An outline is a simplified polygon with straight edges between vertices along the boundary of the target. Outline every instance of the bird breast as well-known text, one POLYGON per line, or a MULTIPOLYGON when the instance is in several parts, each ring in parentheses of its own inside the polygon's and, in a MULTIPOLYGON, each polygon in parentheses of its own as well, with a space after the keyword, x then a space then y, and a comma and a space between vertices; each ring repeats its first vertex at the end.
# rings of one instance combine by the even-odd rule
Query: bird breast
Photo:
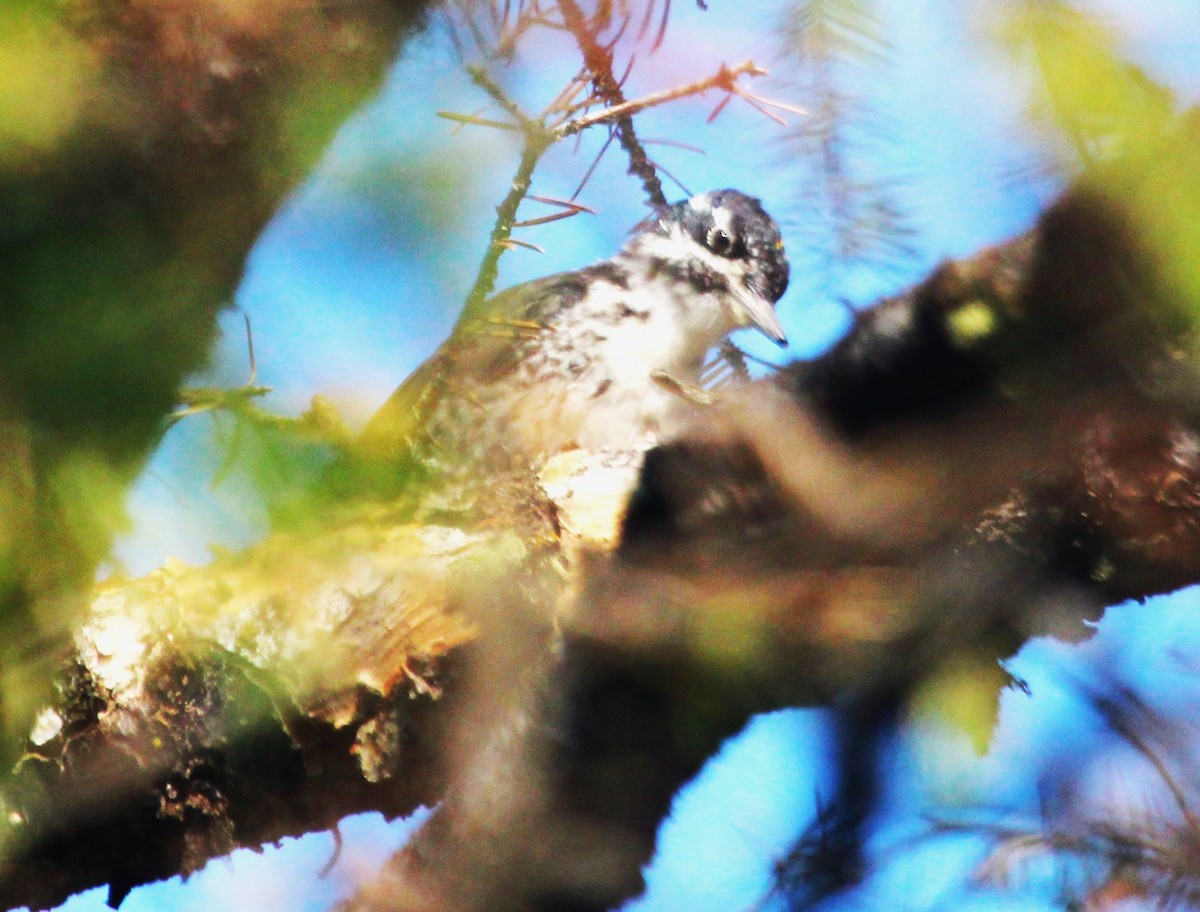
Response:
POLYGON ((575 312, 548 327, 522 363, 528 377, 523 385, 533 393, 516 401, 508 425, 524 452, 544 458, 573 447, 595 450, 645 448, 671 432, 693 406, 682 396, 655 379, 656 372, 663 372, 684 383, 697 383, 707 345, 699 344, 680 318, 682 303, 670 295, 665 283, 653 283, 636 297, 618 286, 600 282, 590 295, 571 309, 575 312))

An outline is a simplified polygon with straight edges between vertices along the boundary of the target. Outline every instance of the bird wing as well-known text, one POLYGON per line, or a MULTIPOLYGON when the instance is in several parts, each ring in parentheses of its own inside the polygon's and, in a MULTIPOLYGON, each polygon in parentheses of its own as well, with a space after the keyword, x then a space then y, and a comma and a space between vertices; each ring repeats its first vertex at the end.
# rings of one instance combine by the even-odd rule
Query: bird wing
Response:
POLYGON ((523 357, 527 342, 542 332, 559 307, 584 291, 579 288, 582 279, 572 272, 539 279, 513 287, 488 299, 474 314, 461 316, 451 335, 436 352, 408 376, 370 420, 358 441, 365 452, 380 459, 400 455, 417 441, 435 410, 450 396, 471 397, 471 390, 492 383, 515 370, 523 357))

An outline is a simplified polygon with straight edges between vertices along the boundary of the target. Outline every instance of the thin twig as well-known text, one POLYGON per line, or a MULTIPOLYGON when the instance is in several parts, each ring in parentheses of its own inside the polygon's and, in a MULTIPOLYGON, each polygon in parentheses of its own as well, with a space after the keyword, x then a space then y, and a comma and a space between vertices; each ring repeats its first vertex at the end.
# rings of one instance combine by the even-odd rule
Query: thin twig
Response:
POLYGON ((480 66, 467 68, 470 76, 514 122, 510 123, 442 112, 442 116, 458 122, 522 132, 526 136, 521 158, 509 191, 497 210, 497 217, 482 261, 459 320, 459 325, 476 319, 485 300, 494 288, 502 252, 517 246, 540 250, 536 245, 511 237, 514 228, 544 224, 576 213, 585 207, 567 203, 571 211, 518 222, 516 215, 532 184, 533 171, 549 145, 600 124, 610 123, 630 158, 632 172, 641 177, 648 197, 655 206, 666 207, 666 199, 657 172, 659 168, 647 155, 632 129, 632 116, 645 109, 717 88, 732 94, 739 77, 764 75, 766 71, 749 60, 732 68, 723 65, 718 73, 704 80, 632 101, 625 100, 613 76, 611 50, 600 47, 575 0, 559 0, 559 7, 581 46, 597 95, 609 104, 602 110, 550 126, 544 122, 556 106, 577 93, 574 79, 539 120, 528 116, 480 66))
POLYGON ((515 249, 519 248, 532 250, 538 253, 545 253, 545 248, 533 243, 510 237, 496 242, 501 247, 505 249, 515 249))
MULTIPOLYGON (((565 23, 575 37, 597 92, 606 101, 608 111, 620 110, 626 103, 621 84, 613 74, 613 54, 611 49, 601 46, 594 31, 575 0, 559 0, 558 5, 565 23)), ((658 175, 637 138, 632 119, 635 109, 613 116, 618 139, 629 158, 631 173, 641 179, 648 200, 654 208, 666 208, 667 202, 658 175)))
MULTIPOLYGON (((663 43, 670 11, 670 0, 665 0, 664 9, 660 21, 659 28, 652 46, 652 50, 657 50, 663 43)), ((638 37, 643 38, 648 30, 656 3, 650 2, 647 6, 638 37)), ((700 8, 704 8, 703 3, 700 8)))
POLYGON ((808 115, 810 112, 805 108, 795 105, 783 102, 772 100, 748 91, 739 86, 735 86, 732 91, 744 99, 799 115, 808 115))
POLYGON ((200 413, 222 411, 239 412, 251 407, 250 401, 268 394, 273 391, 272 387, 257 384, 257 364, 251 322, 248 312, 238 307, 243 319, 247 345, 249 366, 249 375, 246 383, 234 389, 210 388, 185 388, 180 390, 178 398, 182 407, 164 417, 164 427, 169 428, 183 419, 200 413))
POLYGON ((566 138, 597 124, 615 121, 649 108, 659 106, 686 97, 703 93, 715 88, 729 91, 737 78, 744 75, 754 77, 767 75, 767 71, 751 61, 746 61, 732 68, 724 66, 713 76, 687 85, 652 94, 569 121, 550 129, 555 139, 566 138))
POLYGON ((567 200, 539 195, 531 194, 528 198, 548 205, 552 205, 572 210, 586 212, 590 214, 596 214, 596 210, 586 205, 574 202, 574 200, 567 200))
POLYGON ((1200 823, 1191 809, 1183 789, 1172 774, 1164 761, 1140 733, 1126 708, 1132 706, 1147 720, 1153 719, 1151 711, 1129 690, 1123 689, 1120 702, 1116 699, 1098 693, 1091 695, 1091 701, 1111 727, 1131 744, 1154 768, 1169 791, 1192 834, 1200 834, 1200 823))
POLYGON ((573 100, 588 84, 588 79, 586 73, 580 73, 571 79, 546 109, 547 113, 569 112, 576 109, 573 105, 573 100))
POLYGON ((249 365, 249 375, 247 383, 248 386, 256 386, 257 366, 251 322, 249 314, 245 310, 237 309, 241 310, 244 323, 247 344, 249 365))
POLYGON ((482 118, 474 115, 465 115, 447 111, 437 111, 436 116, 462 124, 474 125, 515 132, 521 132, 521 127, 509 123, 482 118))
POLYGON ((672 172, 666 168, 659 162, 655 160, 653 162, 657 170, 662 173, 665 177, 679 187, 685 197, 690 197, 695 194, 672 172))
POLYGON ((713 110, 706 119, 706 124, 712 124, 727 106, 733 97, 731 93, 726 95, 721 99, 713 110))
POLYGON ((706 150, 699 146, 675 140, 654 138, 642 138, 643 144, 649 146, 654 145, 658 145, 676 148, 702 155, 706 155, 706 150))
POLYGON ((534 245, 511 238, 517 212, 531 185, 533 172, 542 155, 555 139, 542 123, 527 116, 481 68, 475 67, 468 70, 473 81, 487 92, 513 120, 519 124, 525 135, 525 142, 520 161, 508 194, 497 209, 497 218, 475 281, 468 295, 458 325, 474 319, 494 287, 502 252, 514 245, 540 249, 534 245))
POLYGON ((509 192, 497 210, 497 218, 490 236, 489 243, 475 281, 469 293, 459 320, 460 324, 474 319, 489 294, 493 290, 499 267, 499 260, 503 250, 513 244, 534 247, 529 244, 512 239, 511 234, 517 211, 531 185, 533 172, 540 158, 551 142, 545 130, 527 131, 526 144, 509 192))
POLYGON ((544 204, 559 207, 562 211, 545 216, 515 222, 513 227, 529 227, 552 222, 575 216, 585 212, 591 214, 596 214, 596 210, 588 206, 574 201, 530 194, 527 198, 544 204))
POLYGON ((573 201, 582 191, 615 137, 615 132, 610 131, 608 137, 595 157, 582 178, 571 195, 573 201))
POLYGON ((508 96, 500 86, 496 84, 482 67, 472 66, 467 68, 467 72, 474 83, 488 93, 497 104, 523 129, 527 131, 541 127, 540 123, 527 116, 508 96))
POLYGON ((780 102, 772 101, 744 90, 738 86, 732 86, 731 92, 746 101, 750 106, 778 124, 785 127, 788 125, 786 120, 767 109, 767 106, 773 107, 801 114, 806 113, 803 109, 780 102))

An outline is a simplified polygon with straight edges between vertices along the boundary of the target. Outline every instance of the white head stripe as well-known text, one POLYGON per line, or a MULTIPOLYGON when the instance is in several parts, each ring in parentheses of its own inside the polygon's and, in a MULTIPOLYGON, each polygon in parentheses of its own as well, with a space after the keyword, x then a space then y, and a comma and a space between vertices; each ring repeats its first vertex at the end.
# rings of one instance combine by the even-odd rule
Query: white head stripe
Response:
POLYGON ((733 214, 730 210, 724 207, 717 207, 712 210, 712 216, 714 227, 724 230, 727 233, 733 235, 731 230, 733 214))

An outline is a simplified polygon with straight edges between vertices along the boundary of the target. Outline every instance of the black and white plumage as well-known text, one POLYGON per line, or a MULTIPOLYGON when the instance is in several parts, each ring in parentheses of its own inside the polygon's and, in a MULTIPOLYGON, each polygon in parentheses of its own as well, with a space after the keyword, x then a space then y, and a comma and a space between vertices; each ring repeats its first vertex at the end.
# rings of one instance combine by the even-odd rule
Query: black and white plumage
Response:
POLYGON ((787 286, 788 266, 778 228, 756 199, 734 190, 719 190, 678 203, 639 225, 617 256, 578 270, 539 279, 496 294, 476 312, 463 315, 451 336, 391 397, 364 431, 363 444, 377 452, 406 452, 439 470, 481 465, 500 452, 535 468, 553 455, 577 447, 589 450, 642 449, 669 433, 691 406, 678 388, 698 384, 706 353, 739 327, 755 327, 781 345, 787 342, 773 306, 787 286))

